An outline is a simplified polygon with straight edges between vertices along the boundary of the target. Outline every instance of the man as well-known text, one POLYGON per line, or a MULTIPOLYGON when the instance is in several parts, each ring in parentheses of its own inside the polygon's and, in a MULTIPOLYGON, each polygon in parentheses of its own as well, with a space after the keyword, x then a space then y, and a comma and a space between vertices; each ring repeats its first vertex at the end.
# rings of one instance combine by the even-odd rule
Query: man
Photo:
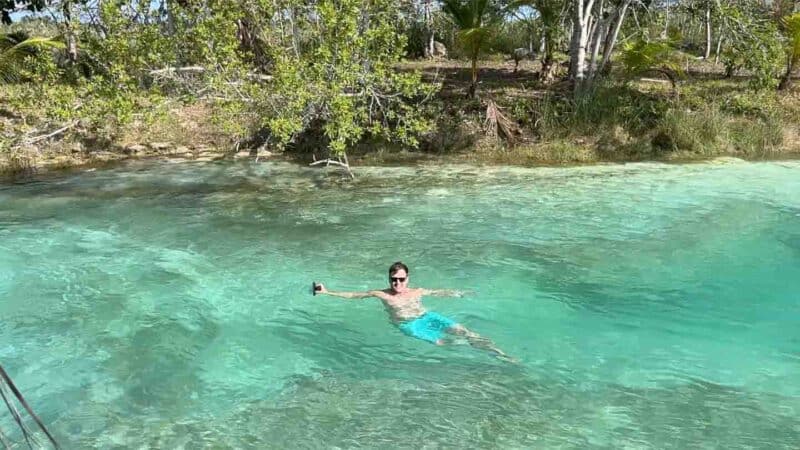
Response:
POLYGON ((421 296, 426 295, 445 297, 463 297, 463 292, 453 290, 409 288, 409 268, 401 262, 396 262, 389 267, 389 288, 381 290, 372 290, 365 292, 336 292, 327 290, 323 284, 315 284, 315 294, 325 294, 350 299, 358 299, 375 297, 381 300, 391 319, 407 335, 439 345, 443 345, 447 342, 445 334, 464 337, 474 347, 483 349, 493 352, 496 356, 509 360, 513 360, 493 344, 490 340, 479 335, 450 319, 434 312, 427 312, 421 302, 421 296))

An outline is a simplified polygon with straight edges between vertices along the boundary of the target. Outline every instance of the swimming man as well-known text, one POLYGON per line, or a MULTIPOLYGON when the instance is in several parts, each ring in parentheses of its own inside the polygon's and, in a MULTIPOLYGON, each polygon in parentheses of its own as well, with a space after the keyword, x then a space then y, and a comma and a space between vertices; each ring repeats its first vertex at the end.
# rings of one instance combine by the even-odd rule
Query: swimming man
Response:
POLYGON ((446 334, 464 337, 474 347, 484 349, 492 352, 503 359, 512 359, 493 344, 490 340, 479 335, 443 315, 426 311, 421 302, 421 296, 426 295, 445 297, 461 297, 464 293, 454 290, 413 288, 409 288, 409 268, 401 262, 396 262, 389 267, 389 288, 381 290, 372 290, 364 292, 336 292, 327 290, 323 284, 315 284, 316 293, 330 295, 350 299, 359 299, 375 297, 381 300, 391 319, 407 335, 439 345, 447 343, 446 334))

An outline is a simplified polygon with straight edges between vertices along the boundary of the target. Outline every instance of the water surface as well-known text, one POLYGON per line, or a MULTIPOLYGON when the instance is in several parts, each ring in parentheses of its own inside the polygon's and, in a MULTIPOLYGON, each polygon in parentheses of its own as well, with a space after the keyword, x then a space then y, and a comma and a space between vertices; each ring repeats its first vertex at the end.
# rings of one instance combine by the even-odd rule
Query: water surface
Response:
MULTIPOLYGON (((0 187, 0 361, 65 448, 325 448, 336 447, 473 448, 477 447, 576 448, 797 448, 800 430, 800 162, 742 163, 685 165, 640 164, 559 169, 441 167, 359 168, 356 183, 340 183, 335 175, 283 163, 239 164, 133 164, 0 187), (411 285, 471 290, 473 294, 462 299, 426 298, 425 305, 490 338, 522 362, 512 366, 465 345, 437 347, 401 335, 376 300, 353 301, 308 295, 310 280, 324 281, 332 290, 363 290, 385 286, 387 266, 398 259, 411 265, 411 285)), ((2 414, 0 428, 13 431, 8 414, 2 414)))

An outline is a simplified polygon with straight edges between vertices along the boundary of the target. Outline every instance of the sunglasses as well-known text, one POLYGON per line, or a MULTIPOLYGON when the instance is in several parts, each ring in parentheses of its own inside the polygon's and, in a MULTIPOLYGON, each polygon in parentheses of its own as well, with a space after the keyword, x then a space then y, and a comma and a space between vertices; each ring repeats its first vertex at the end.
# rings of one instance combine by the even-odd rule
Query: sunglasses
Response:
POLYGON ((390 277, 390 281, 393 283, 398 282, 398 283, 402 283, 406 281, 407 277, 390 277))

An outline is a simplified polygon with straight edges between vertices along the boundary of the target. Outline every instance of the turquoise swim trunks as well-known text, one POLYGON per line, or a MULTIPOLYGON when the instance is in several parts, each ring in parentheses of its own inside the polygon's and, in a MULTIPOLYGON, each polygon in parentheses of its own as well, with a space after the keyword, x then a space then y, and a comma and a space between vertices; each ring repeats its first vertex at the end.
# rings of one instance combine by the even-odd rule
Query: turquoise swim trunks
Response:
POLYGON ((399 327, 405 334, 423 340, 434 343, 441 339, 446 329, 457 325, 456 322, 440 314, 432 312, 428 312, 413 320, 401 323, 399 327))

